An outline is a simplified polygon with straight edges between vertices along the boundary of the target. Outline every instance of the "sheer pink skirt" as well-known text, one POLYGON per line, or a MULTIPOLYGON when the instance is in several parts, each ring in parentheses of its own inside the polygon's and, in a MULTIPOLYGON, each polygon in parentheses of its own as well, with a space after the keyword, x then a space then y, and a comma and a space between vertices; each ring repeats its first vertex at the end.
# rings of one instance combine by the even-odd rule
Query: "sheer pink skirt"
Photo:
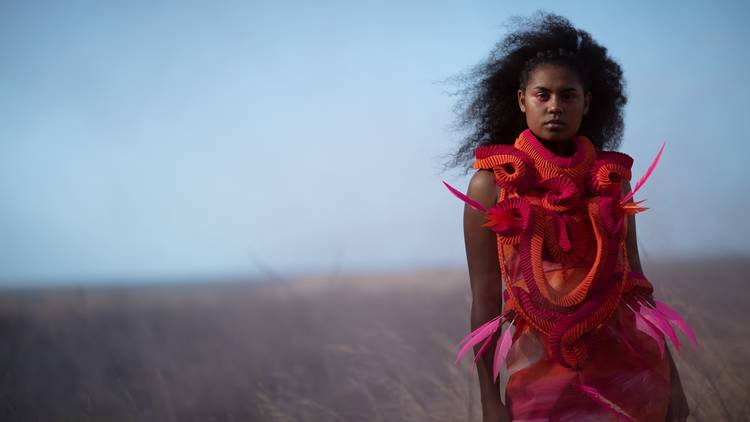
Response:
POLYGON ((509 377, 505 391, 506 404, 513 421, 611 421, 621 420, 580 390, 576 385, 583 384, 596 388, 603 397, 618 406, 637 421, 665 421, 669 399, 670 381, 670 365, 666 354, 662 357, 658 346, 653 339, 636 328, 634 315, 627 307, 621 306, 607 323, 594 333, 596 349, 582 370, 577 372, 545 358, 543 342, 537 331, 527 325, 510 350, 507 361, 509 377))

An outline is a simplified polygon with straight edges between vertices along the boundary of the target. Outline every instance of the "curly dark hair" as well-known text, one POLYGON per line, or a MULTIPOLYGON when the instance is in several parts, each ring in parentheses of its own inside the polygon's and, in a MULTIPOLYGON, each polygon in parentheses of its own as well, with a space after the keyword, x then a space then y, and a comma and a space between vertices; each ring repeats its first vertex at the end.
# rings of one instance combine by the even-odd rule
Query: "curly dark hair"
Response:
POLYGON ((470 129, 469 133, 451 159, 451 166, 464 165, 471 160, 475 149, 480 146, 495 144, 512 144, 518 135, 527 128, 525 118, 517 103, 517 90, 524 87, 529 75, 536 67, 546 64, 560 64, 568 67, 578 74, 585 89, 591 93, 592 105, 583 120, 579 132, 588 137, 599 150, 614 150, 619 146, 623 132, 623 108, 627 101, 624 89, 623 73, 619 64, 607 55, 607 49, 599 44, 585 31, 575 28, 565 17, 539 11, 528 18, 515 17, 511 21, 515 29, 496 45, 487 59, 475 66, 470 72, 459 79, 466 86, 457 93, 461 98, 456 107, 459 117, 458 126, 470 129))

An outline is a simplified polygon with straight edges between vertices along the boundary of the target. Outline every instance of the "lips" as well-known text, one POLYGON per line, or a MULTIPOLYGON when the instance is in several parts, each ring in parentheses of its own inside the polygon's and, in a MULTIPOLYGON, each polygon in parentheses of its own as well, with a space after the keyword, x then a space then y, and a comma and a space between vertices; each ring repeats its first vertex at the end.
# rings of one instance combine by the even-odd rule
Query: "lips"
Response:
POLYGON ((553 121, 549 121, 545 122, 545 125, 560 126, 564 126, 565 124, 564 122, 557 120, 551 120, 553 121))

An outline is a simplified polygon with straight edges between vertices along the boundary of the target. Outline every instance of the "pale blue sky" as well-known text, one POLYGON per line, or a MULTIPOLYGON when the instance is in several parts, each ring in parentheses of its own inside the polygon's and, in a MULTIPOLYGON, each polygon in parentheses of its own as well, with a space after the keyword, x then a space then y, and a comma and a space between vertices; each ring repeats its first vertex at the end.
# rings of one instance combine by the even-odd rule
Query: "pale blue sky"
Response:
POLYGON ((748 182, 746 128, 750 67, 750 10, 745 2, 510 2, 506 1, 460 2, 160 2, 1 2, 0 6, 0 280, 1 284, 131 281, 258 275, 270 270, 283 276, 312 272, 404 269, 439 265, 464 266, 460 203, 441 186, 443 178, 463 189, 468 179, 459 172, 441 173, 443 158, 460 140, 452 130, 454 98, 444 93, 454 87, 438 83, 478 63, 504 34, 507 17, 543 9, 562 14, 602 43, 624 67, 629 97, 623 151, 635 157, 635 176, 639 177, 665 139, 668 143, 660 167, 638 196, 652 209, 638 217, 640 248, 646 261, 671 256, 750 254, 748 182))

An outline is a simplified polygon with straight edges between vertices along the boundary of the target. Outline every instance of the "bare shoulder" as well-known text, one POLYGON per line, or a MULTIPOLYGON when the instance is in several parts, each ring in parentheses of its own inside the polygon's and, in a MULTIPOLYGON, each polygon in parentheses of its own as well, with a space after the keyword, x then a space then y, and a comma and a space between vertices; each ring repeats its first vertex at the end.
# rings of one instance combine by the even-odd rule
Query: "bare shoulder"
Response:
POLYGON ((467 194, 471 198, 476 200, 488 207, 493 205, 496 201, 498 196, 498 188, 494 174, 491 170, 479 169, 472 177, 469 183, 467 194))

